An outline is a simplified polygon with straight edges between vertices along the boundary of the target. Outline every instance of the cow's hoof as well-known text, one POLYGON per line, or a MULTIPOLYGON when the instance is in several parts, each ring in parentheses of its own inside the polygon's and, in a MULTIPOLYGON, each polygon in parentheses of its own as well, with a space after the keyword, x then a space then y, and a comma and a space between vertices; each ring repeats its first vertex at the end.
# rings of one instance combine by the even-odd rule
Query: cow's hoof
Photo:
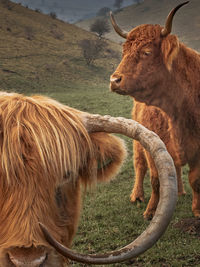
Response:
POLYGON ((130 196, 130 200, 132 203, 143 202, 144 202, 144 194, 142 193, 138 194, 140 193, 135 193, 133 192, 130 196))
POLYGON ((200 218, 200 210, 194 210, 193 213, 196 218, 200 218))
POLYGON ((148 210, 150 211, 145 211, 143 214, 144 219, 147 220, 152 220, 153 216, 154 218, 155 210, 148 210))
POLYGON ((178 196, 182 196, 186 195, 186 194, 185 190, 178 192, 178 196))

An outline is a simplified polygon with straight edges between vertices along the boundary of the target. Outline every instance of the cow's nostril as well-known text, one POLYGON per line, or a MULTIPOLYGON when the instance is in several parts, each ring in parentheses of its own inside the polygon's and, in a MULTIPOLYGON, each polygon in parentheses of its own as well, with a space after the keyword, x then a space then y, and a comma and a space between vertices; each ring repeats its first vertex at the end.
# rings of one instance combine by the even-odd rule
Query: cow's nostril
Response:
POLYGON ((115 82, 118 83, 120 83, 122 79, 121 78, 120 76, 119 78, 117 78, 115 82))
POLYGON ((43 267, 47 259, 47 254, 44 254, 36 257, 32 255, 29 255, 28 257, 24 255, 12 255, 12 253, 8 253, 8 255, 10 262, 14 265, 12 266, 19 267, 23 267, 27 266, 36 267, 43 267))
POLYGON ((112 83, 119 84, 121 82, 122 78, 121 76, 111 76, 110 81, 112 83))

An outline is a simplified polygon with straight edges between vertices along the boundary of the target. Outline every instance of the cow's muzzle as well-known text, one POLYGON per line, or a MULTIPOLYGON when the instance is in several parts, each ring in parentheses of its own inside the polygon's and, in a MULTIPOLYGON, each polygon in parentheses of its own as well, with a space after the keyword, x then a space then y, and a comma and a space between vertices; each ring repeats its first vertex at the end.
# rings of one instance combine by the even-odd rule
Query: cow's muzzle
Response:
POLYGON ((111 75, 110 80, 110 89, 112 92, 116 92, 116 93, 124 95, 125 94, 127 93, 123 90, 122 89, 121 85, 123 81, 123 75, 117 73, 113 73, 115 74, 111 75))
POLYGON ((32 267, 39 267, 44 265, 47 259, 47 252, 43 249, 38 249, 33 247, 29 248, 21 248, 15 247, 17 248, 13 248, 9 251, 8 252, 8 259, 10 264, 12 264, 12 266, 21 267, 29 266, 32 267))

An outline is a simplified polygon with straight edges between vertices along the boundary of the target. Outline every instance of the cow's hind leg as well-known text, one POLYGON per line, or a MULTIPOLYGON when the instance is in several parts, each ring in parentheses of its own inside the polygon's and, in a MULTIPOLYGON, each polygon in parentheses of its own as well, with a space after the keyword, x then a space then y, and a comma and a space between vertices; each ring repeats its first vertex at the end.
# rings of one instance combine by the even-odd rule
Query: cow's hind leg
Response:
MULTIPOLYGON (((157 170, 153 161, 151 157, 149 155, 148 157, 148 161, 150 168, 151 182, 152 188, 152 192, 151 197, 149 201, 145 212, 144 213, 144 218, 147 219, 152 219, 153 215, 154 216, 159 200, 159 179, 158 175, 157 170)), ((178 191, 179 195, 181 195, 185 194, 185 192, 181 176, 181 168, 180 166, 176 166, 177 176, 178 187, 178 191)), ((200 202, 199 203, 200 205, 200 202)))
POLYGON ((178 190, 178 194, 179 196, 187 194, 186 193, 184 189, 184 185, 183 185, 181 168, 180 166, 175 166, 176 168, 177 178, 178 190))
POLYGON ((145 153, 143 148, 139 142, 135 141, 133 143, 133 159, 135 174, 135 179, 134 186, 132 190, 132 192, 130 196, 130 201, 133 202, 138 202, 136 201, 144 202, 144 196, 143 183, 144 179, 147 169, 147 163, 145 153))
POLYGON ((189 181, 192 188, 193 199, 192 202, 192 210, 193 212, 195 217, 200 217, 200 162, 190 162, 189 165, 190 169, 189 176, 189 181))

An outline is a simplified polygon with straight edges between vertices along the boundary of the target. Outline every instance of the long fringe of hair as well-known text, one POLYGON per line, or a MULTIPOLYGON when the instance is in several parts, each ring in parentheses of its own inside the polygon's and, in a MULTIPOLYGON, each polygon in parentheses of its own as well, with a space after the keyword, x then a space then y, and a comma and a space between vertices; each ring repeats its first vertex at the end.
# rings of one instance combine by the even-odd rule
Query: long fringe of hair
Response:
POLYGON ((86 166, 88 157, 92 157, 92 148, 91 141, 87 132, 77 115, 77 111, 63 105, 52 99, 42 96, 37 96, 29 97, 18 94, 14 94, 0 93, 0 153, 1 175, 8 184, 12 184, 13 181, 20 183, 26 184, 29 173, 42 174, 44 180, 53 177, 58 179, 64 176, 72 179, 76 178, 80 168, 86 166), (86 145, 88 149, 86 150, 86 145))

